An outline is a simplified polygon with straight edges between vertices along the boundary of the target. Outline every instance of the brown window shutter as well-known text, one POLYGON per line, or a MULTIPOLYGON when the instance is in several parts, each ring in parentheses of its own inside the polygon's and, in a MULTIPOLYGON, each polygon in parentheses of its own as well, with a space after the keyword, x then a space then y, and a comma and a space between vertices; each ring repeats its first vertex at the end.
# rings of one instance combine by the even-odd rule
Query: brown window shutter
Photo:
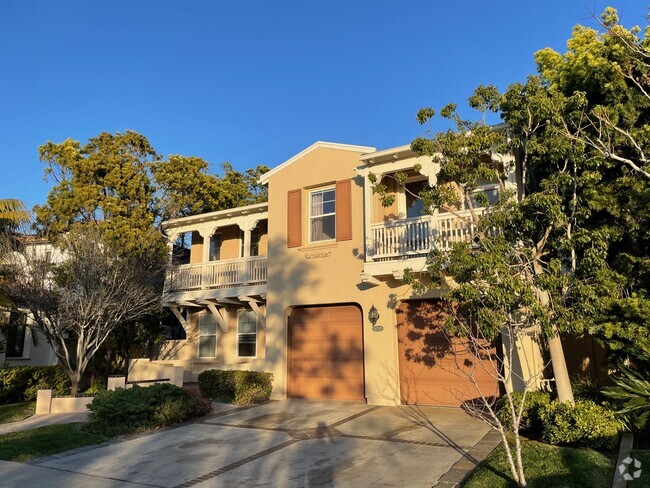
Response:
POLYGON ((351 179, 339 181, 336 184, 336 237, 337 241, 352 240, 352 219, 351 196, 351 179))
POLYGON ((294 247, 298 247, 302 245, 302 222, 301 189, 288 191, 288 209, 287 220, 288 224, 287 231, 287 247, 291 248, 294 247))

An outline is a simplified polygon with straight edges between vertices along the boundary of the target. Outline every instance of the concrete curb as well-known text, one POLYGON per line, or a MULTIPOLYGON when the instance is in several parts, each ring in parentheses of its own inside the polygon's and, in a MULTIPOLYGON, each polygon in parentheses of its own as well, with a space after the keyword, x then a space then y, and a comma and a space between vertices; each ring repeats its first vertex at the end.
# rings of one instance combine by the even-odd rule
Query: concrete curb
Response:
POLYGON ((616 462, 614 478, 612 484, 612 488, 627 488, 627 483, 619 469, 625 459, 630 456, 630 454, 633 448, 633 435, 630 433, 626 433, 622 435, 620 444, 618 457, 616 462))

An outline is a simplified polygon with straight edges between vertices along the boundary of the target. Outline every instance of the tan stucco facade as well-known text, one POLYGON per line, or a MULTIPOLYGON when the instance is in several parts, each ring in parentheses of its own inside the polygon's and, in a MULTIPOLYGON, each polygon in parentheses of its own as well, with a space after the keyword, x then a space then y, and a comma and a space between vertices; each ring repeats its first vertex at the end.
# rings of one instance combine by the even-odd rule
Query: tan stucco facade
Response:
MULTIPOLYGON (((404 196, 389 177, 384 180, 397 199, 389 208, 383 207, 377 195, 373 195, 369 182, 369 174, 385 175, 400 171, 407 171, 435 185, 437 166, 431 161, 413 154, 407 145, 392 151, 376 152, 372 148, 325 143, 317 143, 265 175, 262 179, 269 191, 268 208, 254 210, 267 212, 258 224, 244 208, 235 216, 225 213, 193 217, 173 223, 172 232, 197 228, 196 234, 205 237, 216 231, 223 234, 222 259, 240 258, 241 229, 261 225, 260 256, 268 256, 267 280, 261 284, 232 288, 189 290, 168 295, 166 304, 185 312, 187 336, 186 341, 168 341, 158 359, 186 367, 186 380, 193 379, 203 370, 213 368, 266 370, 274 374, 273 398, 286 398, 288 385, 288 319, 294 307, 354 304, 360 308, 363 323, 364 395, 370 405, 395 405, 401 402, 396 309, 403 300, 439 297, 449 289, 431 290, 424 295, 416 294, 399 279, 403 268, 423 269, 426 258, 424 253, 395 258, 373 256, 372 232, 375 226, 404 218, 404 196), (351 238, 310 243, 310 192, 334 187, 344 180, 350 180, 351 238), (257 332, 257 358, 237 358, 237 310, 255 305, 260 316, 257 332), (197 332, 199 314, 208 313, 207 305, 218 307, 225 324, 217 330, 217 355, 214 359, 198 357, 197 332), (295 200, 296 194, 300 195, 301 245, 288 244, 289 208, 295 200), (368 320, 368 312, 374 305, 380 316, 375 328, 368 320), (220 219, 229 219, 229 226, 219 225, 220 219), (411 170, 417 165, 423 167, 418 175, 411 170), (234 219, 243 219, 248 223, 239 225, 234 219)), ((539 348, 528 338, 516 346, 513 362, 533 369, 521 374, 535 374, 542 363, 539 348)), ((208 254, 200 247, 204 241, 197 238, 192 247, 192 262, 200 262, 208 254)))

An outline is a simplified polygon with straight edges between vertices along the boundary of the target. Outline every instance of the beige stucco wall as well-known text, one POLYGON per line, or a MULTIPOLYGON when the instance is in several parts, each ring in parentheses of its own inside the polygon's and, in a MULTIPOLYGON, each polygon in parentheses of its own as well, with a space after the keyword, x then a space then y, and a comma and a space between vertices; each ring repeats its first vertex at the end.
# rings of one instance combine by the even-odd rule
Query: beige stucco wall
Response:
POLYGON ((408 287, 392 279, 375 286, 362 283, 360 279, 364 259, 363 180, 355 175, 354 168, 359 165, 359 152, 318 147, 271 177, 269 184, 269 275, 267 299, 267 363, 276 377, 274 397, 286 395, 287 362, 286 354, 287 318, 293 306, 308 305, 355 303, 362 308, 365 364, 365 380, 366 398, 370 404, 400 404, 395 308, 401 299, 414 298, 408 287), (309 244, 307 238, 308 190, 348 178, 353 178, 352 190, 353 240, 321 244, 309 244), (303 188, 303 247, 290 249, 286 247, 287 214, 287 191, 303 188), (378 324, 384 327, 382 331, 374 331, 366 318, 371 305, 376 305, 380 315, 378 324))
POLYGON ((379 223, 384 221, 393 220, 398 218, 398 196, 397 185, 394 179, 388 178, 383 178, 381 183, 386 185, 389 195, 394 197, 394 202, 389 206, 385 208, 382 204, 382 197, 378 194, 373 194, 372 223, 379 223))
POLYGON ((197 231, 193 231, 191 237, 190 260, 190 264, 200 264, 203 259, 203 239, 201 235, 197 231))
MULTIPOLYGON (((199 372, 205 369, 220 368, 251 363, 259 363, 265 359, 266 332, 258 322, 257 332, 257 358, 243 358, 237 357, 237 320, 239 307, 233 305, 223 308, 221 312, 227 323, 227 331, 224 331, 217 325, 217 352, 215 358, 198 357, 198 324, 200 312, 189 314, 188 327, 185 340, 174 340, 166 341, 162 344, 158 358, 162 361, 169 361, 174 364, 184 366, 188 371, 199 372)), ((260 305, 263 314, 266 307, 260 305)))

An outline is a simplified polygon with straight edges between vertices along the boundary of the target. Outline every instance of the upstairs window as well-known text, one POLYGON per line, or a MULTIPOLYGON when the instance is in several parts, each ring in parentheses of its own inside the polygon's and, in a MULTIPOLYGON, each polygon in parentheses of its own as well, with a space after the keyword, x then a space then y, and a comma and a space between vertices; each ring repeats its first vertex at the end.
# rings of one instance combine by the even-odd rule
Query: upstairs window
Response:
POLYGON ((422 199, 418 196, 424 189, 426 184, 426 180, 418 180, 420 181, 406 182, 405 187, 406 213, 406 218, 416 218, 424 215, 424 205, 422 199))
POLYGON ((9 323, 6 329, 6 357, 15 358, 23 357, 26 329, 26 314, 17 310, 12 310, 10 313, 9 323))
POLYGON ((310 192, 310 212, 309 216, 310 234, 310 242, 330 241, 336 239, 336 218, 335 214, 336 206, 336 193, 334 188, 329 188, 310 192))
POLYGON ((221 251, 222 243, 222 238, 221 233, 214 233, 210 238, 209 261, 217 261, 221 259, 220 255, 221 251))
POLYGON ((252 310, 240 309, 238 316, 238 324, 237 353, 238 357, 256 357, 257 329, 257 318, 255 314, 252 310))

